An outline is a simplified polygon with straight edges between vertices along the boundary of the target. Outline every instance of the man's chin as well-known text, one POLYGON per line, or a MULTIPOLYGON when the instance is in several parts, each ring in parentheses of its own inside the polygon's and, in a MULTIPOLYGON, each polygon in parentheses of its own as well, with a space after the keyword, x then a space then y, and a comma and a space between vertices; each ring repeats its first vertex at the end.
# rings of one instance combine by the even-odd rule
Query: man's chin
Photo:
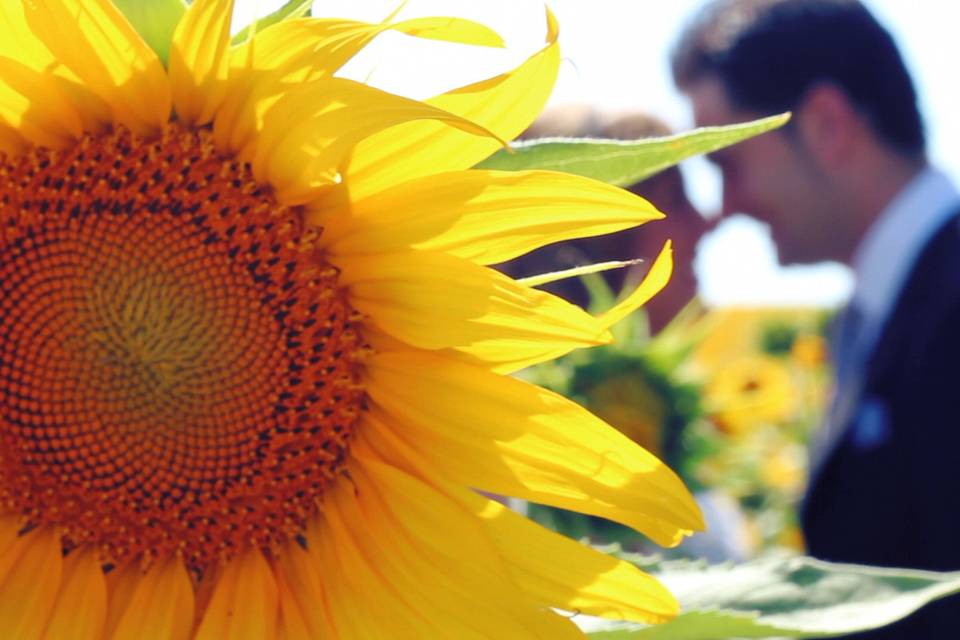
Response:
POLYGON ((811 254, 806 254, 788 253, 780 250, 777 257, 779 265, 783 267, 796 266, 807 266, 835 260, 835 259, 821 253, 811 254))
POLYGON ((809 243, 799 241, 788 232, 771 227, 770 232, 770 237, 774 245, 778 263, 782 266, 801 265, 807 265, 820 262, 826 259, 823 255, 822 247, 813 246, 809 243))
POLYGON ((801 266, 815 264, 829 260, 830 259, 821 252, 813 251, 804 251, 799 248, 793 246, 779 241, 774 237, 775 246, 777 247, 777 259, 780 266, 801 266))

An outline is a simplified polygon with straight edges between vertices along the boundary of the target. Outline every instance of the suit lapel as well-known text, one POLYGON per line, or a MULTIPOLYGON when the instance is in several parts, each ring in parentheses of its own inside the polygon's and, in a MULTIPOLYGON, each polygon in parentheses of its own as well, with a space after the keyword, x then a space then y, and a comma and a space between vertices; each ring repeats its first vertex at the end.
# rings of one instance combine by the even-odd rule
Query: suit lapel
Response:
POLYGON ((937 334, 937 328, 946 315, 939 311, 954 303, 960 294, 960 283, 955 276, 960 260, 960 210, 942 226, 927 245, 915 264, 908 279, 900 293, 891 315, 883 329, 868 364, 864 389, 868 391, 876 389, 893 374, 904 369, 903 364, 914 361, 910 354, 921 353, 927 349, 929 338, 937 334))
POLYGON ((903 364, 911 361, 911 352, 922 352, 927 348, 926 337, 936 335, 935 325, 944 315, 936 311, 960 296, 960 281, 951 275, 959 272, 946 266, 953 262, 960 267, 960 233, 958 229, 959 210, 947 220, 936 233, 916 261, 898 296, 890 316, 884 324, 862 372, 849 384, 831 412, 831 418, 837 420, 823 438, 815 443, 811 451, 810 468, 810 482, 811 486, 856 421, 858 410, 865 398, 876 394, 883 395, 893 384, 892 380, 903 373, 903 364))

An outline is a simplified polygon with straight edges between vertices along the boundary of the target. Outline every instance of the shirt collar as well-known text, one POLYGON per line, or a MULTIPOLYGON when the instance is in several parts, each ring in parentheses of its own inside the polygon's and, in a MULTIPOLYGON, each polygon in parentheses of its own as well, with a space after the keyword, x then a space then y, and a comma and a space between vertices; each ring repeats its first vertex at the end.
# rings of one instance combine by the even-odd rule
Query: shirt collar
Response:
POLYGON ((928 241, 960 204, 960 193, 946 173, 927 166, 911 180, 891 201, 868 231, 854 255, 853 264, 856 280, 852 301, 872 324, 880 326, 889 313, 915 261, 928 241))

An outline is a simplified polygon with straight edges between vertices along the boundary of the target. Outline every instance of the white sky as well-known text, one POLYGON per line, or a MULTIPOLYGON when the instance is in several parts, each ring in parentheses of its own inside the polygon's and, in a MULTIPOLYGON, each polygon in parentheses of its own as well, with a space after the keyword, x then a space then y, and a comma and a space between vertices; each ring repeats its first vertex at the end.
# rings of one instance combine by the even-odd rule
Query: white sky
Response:
MULTIPOLYGON (((703 0, 547 0, 560 22, 563 65, 550 105, 592 103, 605 110, 640 109, 658 115, 679 131, 692 126, 686 102, 673 89, 667 66, 668 53, 683 24, 703 5, 703 0)), ((459 46, 439 55, 433 42, 421 49, 405 47, 401 56, 390 38, 352 65, 350 74, 387 89, 419 97, 513 67, 539 47, 543 37, 543 1, 535 0, 410 0, 400 15, 456 15, 476 19, 495 28, 507 41, 507 51, 475 51, 459 46)), ((896 38, 917 84, 928 133, 932 159, 955 177, 960 177, 960 92, 954 67, 960 60, 960 40, 955 33, 960 20, 960 4, 951 0, 864 0, 896 38)), ((716 304, 838 304, 849 291, 849 274, 837 265, 782 269, 776 265, 773 247, 760 224, 744 217, 725 222, 701 247, 697 262, 703 297, 716 304)), ((379 21, 397 5, 397 0, 315 0, 314 13, 379 21)), ((719 207, 719 180, 710 166, 702 160, 684 164, 688 186, 695 203, 707 214, 719 207)), ((238 0, 238 13, 249 15, 256 3, 265 12, 275 1, 238 0)))

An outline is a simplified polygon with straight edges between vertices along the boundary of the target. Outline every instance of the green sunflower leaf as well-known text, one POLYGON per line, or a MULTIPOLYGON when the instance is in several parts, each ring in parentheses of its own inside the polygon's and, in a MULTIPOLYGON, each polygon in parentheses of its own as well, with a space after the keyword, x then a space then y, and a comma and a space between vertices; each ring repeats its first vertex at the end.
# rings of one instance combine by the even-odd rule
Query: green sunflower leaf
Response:
POLYGON ((512 151, 501 150, 476 166, 482 169, 510 170, 548 169, 589 177, 619 186, 629 186, 692 156, 712 152, 779 127, 788 121, 790 114, 781 114, 746 123, 717 127, 706 127, 667 137, 649 138, 636 141, 620 141, 593 139, 552 138, 514 143, 512 151))
POLYGON ((683 612, 671 622, 656 626, 630 625, 612 622, 602 627, 591 627, 590 637, 599 640, 715 640, 725 638, 808 638, 831 637, 882 627, 903 618, 932 601, 960 592, 960 572, 944 573, 829 563, 799 556, 765 558, 738 565, 728 564, 709 566, 702 562, 670 561, 642 567, 658 577, 679 599, 683 612))
POLYGON ((314 0, 289 0, 280 7, 280 8, 269 14, 256 20, 252 24, 248 25, 232 37, 232 44, 238 44, 244 42, 249 37, 250 33, 254 26, 259 30, 286 19, 305 16, 309 12, 314 0))
POLYGON ((113 0, 116 5, 144 40, 155 52, 163 64, 167 64, 172 38, 177 25, 186 10, 186 4, 181 0, 113 0))

